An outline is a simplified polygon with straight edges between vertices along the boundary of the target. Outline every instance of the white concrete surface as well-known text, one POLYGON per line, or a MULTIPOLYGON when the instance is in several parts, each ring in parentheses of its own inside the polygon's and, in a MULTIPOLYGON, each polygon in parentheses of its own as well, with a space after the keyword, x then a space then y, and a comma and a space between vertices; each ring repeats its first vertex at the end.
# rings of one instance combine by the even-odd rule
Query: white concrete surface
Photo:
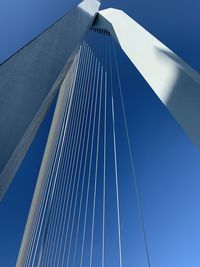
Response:
POLYGON ((121 10, 110 8, 99 12, 97 19, 95 22, 94 27, 105 29, 114 37, 121 47, 122 49, 132 62, 153 90, 177 121, 182 127, 194 143, 200 148, 200 75, 188 65, 179 57, 141 26, 121 10))
POLYGON ((6 61, 0 65, 0 198, 2 198, 13 178, 33 139, 39 127, 63 80, 70 66, 76 52, 88 29, 91 25, 98 10, 100 3, 96 0, 85 0, 65 16, 11 57, 6 61))

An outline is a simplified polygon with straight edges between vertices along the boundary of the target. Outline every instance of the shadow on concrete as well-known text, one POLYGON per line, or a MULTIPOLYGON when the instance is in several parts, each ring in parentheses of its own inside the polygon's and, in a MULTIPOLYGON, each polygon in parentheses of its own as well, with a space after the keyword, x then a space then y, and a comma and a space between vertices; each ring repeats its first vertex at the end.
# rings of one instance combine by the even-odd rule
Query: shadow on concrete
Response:
POLYGON ((166 106, 181 126, 197 146, 200 147, 200 77, 199 73, 195 71, 189 66, 180 58, 172 52, 164 50, 157 48, 157 52, 164 56, 173 61, 177 67, 177 76, 167 100, 166 106))

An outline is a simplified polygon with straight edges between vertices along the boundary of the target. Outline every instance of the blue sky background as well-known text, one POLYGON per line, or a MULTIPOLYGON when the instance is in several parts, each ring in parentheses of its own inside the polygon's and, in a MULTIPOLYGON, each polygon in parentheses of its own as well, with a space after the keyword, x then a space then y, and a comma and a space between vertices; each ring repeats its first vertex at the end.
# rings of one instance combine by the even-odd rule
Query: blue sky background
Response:
MULTIPOLYGON (((199 254, 200 240, 200 152, 190 141, 155 96, 147 84, 120 50, 117 53, 121 69, 121 77, 124 90, 126 106, 137 175, 143 208, 151 260, 153 267, 200 267, 200 258, 199 254)), ((200 72, 200 37, 199 32, 200 18, 199 14, 200 6, 199 0, 188 1, 184 0, 169 0, 165 3, 157 0, 148 1, 142 0, 128 1, 120 0, 116 1, 103 0, 101 8, 114 7, 122 9, 179 55, 196 70, 200 72)), ((38 172, 53 112, 52 107, 15 178, 4 200, 0 204, 0 266, 5 267, 15 266, 16 259, 38 172)), ((0 61, 4 60, 60 17, 80 1, 54 0, 32 0, 28 1, 22 0, 15 2, 8 0, 2 0, 0 4, 0 61)), ((126 205, 127 200, 124 196, 122 203, 123 213, 128 212, 132 208, 126 205)), ((122 184, 120 193, 125 195, 127 188, 122 184)), ((122 172, 126 171, 126 162, 121 158, 123 167, 122 172)), ((119 145, 120 155, 123 155, 123 147, 119 145)), ((136 241, 132 250, 137 251, 136 241)), ((145 263, 141 263, 140 267, 146 267, 145 263)), ((132 217, 137 216, 130 212, 132 217)), ((123 236, 129 236, 126 232, 123 236)))

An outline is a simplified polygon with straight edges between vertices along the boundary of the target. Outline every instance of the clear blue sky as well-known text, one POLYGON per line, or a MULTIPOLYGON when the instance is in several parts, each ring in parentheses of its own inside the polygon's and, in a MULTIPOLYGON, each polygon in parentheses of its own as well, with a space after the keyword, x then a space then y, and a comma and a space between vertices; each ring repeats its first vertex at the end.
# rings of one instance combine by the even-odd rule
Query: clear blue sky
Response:
MULTIPOLYGON (((133 147, 137 177, 139 184, 150 253, 152 267, 200 267, 200 261, 199 251, 200 243, 200 152, 190 141, 173 119, 163 107, 142 78, 124 55, 119 50, 118 55, 120 65, 126 67, 121 68, 122 85, 126 93, 127 111, 133 147)), ((188 1, 184 0, 169 0, 165 2, 157 0, 148 1, 144 0, 127 1, 121 0, 103 0, 101 8, 114 7, 122 9, 179 55, 196 70, 200 72, 200 37, 199 32, 200 18, 199 14, 200 6, 199 0, 188 1)), ((4 200, 0 205, 0 267, 11 267, 15 266, 16 259, 38 172, 53 111, 53 107, 41 127, 37 136, 33 143, 4 200)), ((19 0, 15 2, 8 0, 2 0, 0 4, 0 61, 4 60, 60 17, 79 1, 56 0, 19 0)))

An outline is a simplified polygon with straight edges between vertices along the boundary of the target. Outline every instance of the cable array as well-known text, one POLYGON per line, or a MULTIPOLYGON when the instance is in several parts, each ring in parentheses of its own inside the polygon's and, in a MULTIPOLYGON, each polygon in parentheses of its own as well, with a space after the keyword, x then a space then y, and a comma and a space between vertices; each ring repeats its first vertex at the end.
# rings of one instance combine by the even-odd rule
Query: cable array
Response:
POLYGON ((127 247, 126 240, 123 239, 121 196, 120 186, 122 178, 119 171, 119 156, 118 147, 120 143, 117 133, 116 95, 119 95, 123 112, 123 122, 125 129, 128 146, 128 155, 131 161, 132 173, 143 235, 148 266, 150 267, 150 259, 146 232, 144 225, 144 218, 135 171, 131 146, 131 139, 128 131, 128 127, 116 54, 110 34, 104 30, 92 28, 80 47, 70 69, 70 74, 63 84, 64 91, 62 100, 62 104, 59 108, 59 115, 56 119, 56 125, 52 140, 48 144, 48 157, 43 159, 47 163, 41 171, 42 179, 37 185, 20 252, 19 266, 62 267, 124 266, 124 246, 127 247), (113 241, 109 241, 109 234, 113 241), (114 73, 117 78, 114 80, 114 73), (112 243, 113 248, 109 248, 112 243))

